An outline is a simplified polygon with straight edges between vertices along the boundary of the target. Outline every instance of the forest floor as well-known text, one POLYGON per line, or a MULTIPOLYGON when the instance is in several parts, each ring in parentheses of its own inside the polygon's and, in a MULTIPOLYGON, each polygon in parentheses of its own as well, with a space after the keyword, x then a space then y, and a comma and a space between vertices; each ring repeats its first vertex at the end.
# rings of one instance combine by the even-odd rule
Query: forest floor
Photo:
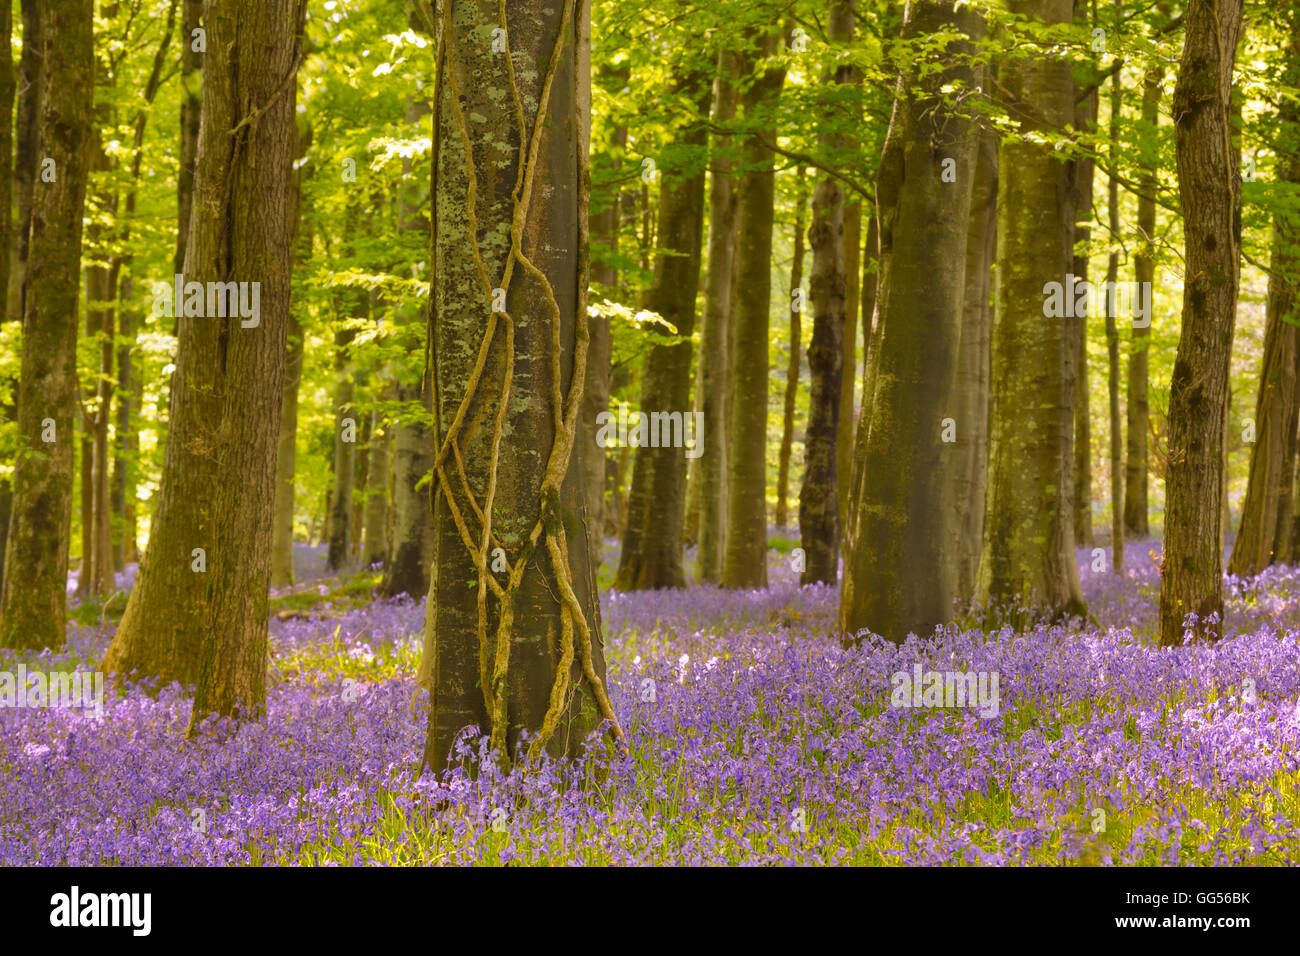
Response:
MULTIPOLYGON (((219 742, 183 743, 191 700, 178 688, 107 685, 102 717, 71 708, 0 709, 0 864, 140 864, 741 863, 1199 864, 1300 862, 1300 569, 1278 568, 1251 582, 1229 581, 1227 635, 1217 646, 1154 647, 1159 541, 1130 542, 1123 575, 1091 572, 1092 552, 1079 551, 1082 583, 1094 621, 1015 632, 954 628, 897 646, 876 640, 845 652, 835 635, 836 590, 799 586, 777 538, 770 557, 770 588, 752 593, 697 586, 675 592, 602 593, 611 698, 629 739, 630 755, 571 765, 436 781, 416 775, 427 721, 427 693, 415 687, 424 604, 370 599, 374 570, 327 578, 319 550, 299 548, 299 589, 274 596, 266 718, 219 742), (986 672, 1000 677, 997 717, 966 708, 891 707, 894 674, 925 670, 986 672)), ((0 671, 96 669, 113 630, 110 609, 82 609, 63 653, 0 654, 0 671)), ((600 579, 607 588, 618 553, 611 542, 600 579)))

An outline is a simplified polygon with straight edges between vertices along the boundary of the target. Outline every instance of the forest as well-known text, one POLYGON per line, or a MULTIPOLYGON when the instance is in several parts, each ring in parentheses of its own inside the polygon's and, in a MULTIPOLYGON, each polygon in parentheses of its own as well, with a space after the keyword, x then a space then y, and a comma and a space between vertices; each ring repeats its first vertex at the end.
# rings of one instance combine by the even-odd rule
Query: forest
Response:
POLYGON ((0 865, 7 867, 383 865, 1276 866, 1300 861, 1300 0, 0 0, 0 865))

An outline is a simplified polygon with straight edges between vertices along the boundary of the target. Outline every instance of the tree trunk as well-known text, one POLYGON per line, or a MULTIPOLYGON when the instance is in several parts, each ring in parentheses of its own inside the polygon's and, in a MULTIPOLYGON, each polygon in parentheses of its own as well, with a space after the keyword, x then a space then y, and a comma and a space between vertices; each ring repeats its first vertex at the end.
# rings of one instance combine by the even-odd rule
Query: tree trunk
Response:
POLYGON ((997 136, 991 129, 979 133, 966 251, 962 320, 957 375, 956 421, 966 426, 957 430, 956 445, 963 462, 956 473, 953 494, 956 576, 956 594, 959 604, 968 605, 975 595, 975 585, 983 539, 988 472, 993 278, 992 271, 996 247, 996 214, 998 189, 997 136))
MULTIPOLYGON (((583 459, 586 472, 584 480, 587 527, 593 561, 598 568, 603 556, 606 520, 605 489, 608 454, 596 444, 598 414, 608 412, 611 387, 611 345, 609 317, 591 314, 589 318, 590 343, 584 393, 583 441, 592 452, 583 459)), ((620 228, 620 189, 615 181, 604 188, 602 196, 590 218, 592 257, 590 269, 591 281, 611 290, 616 288, 618 281, 616 261, 620 228)), ((612 131, 611 142, 620 157, 627 141, 627 126, 619 126, 612 131)), ((620 164, 618 156, 606 160, 609 176, 617 176, 620 164)))
MULTIPOLYGON (((635 450, 632 485, 628 501, 628 513, 615 588, 623 591, 686 586, 681 556, 685 507, 686 464, 692 451, 685 447, 690 413, 691 336, 694 332, 696 299, 699 286, 703 229, 705 173, 703 167, 684 176, 662 175, 658 226, 659 246, 653 283, 645 298, 645 308, 664 317, 686 341, 652 345, 645 361, 640 408, 650 416, 648 442, 635 450), (656 415, 681 417, 681 431, 666 423, 656 427, 656 415)), ((691 72, 681 80, 677 93, 698 105, 701 120, 709 115, 710 83, 707 74, 691 72)), ((708 130, 702 122, 693 124, 677 138, 679 147, 701 153, 707 144, 708 130)), ((697 449, 706 436, 691 427, 697 449)), ((604 453, 594 446, 582 449, 584 454, 604 453)))
MULTIPOLYGON (((1073 366, 1075 370, 1073 397, 1074 431, 1073 519, 1075 541, 1080 547, 1091 548, 1095 545, 1091 499, 1093 479, 1091 413, 1088 353, 1088 316, 1085 311, 1068 322, 1076 336, 1073 366)), ((1088 245, 1091 239, 1091 222, 1094 187, 1095 163, 1091 156, 1085 155, 1066 163, 1068 215, 1071 271, 1081 282, 1088 280, 1090 259, 1088 245)), ((1095 90, 1074 107, 1075 128, 1081 131, 1095 131, 1099 100, 1099 94, 1095 90)))
MULTIPOLYGON (((195 30, 201 30, 204 0, 182 0, 183 5, 181 47, 181 94, 179 170, 177 183, 178 213, 178 226, 173 265, 175 274, 183 272, 186 259, 186 246, 189 238, 192 201, 193 196, 203 83, 202 69, 204 60, 209 54, 195 49, 196 43, 195 30)), ((210 38, 204 37, 205 48, 221 55, 209 42, 210 38)))
POLYGON ((845 322, 843 334, 843 363, 841 381, 839 422, 836 442, 837 450, 837 507, 842 530, 844 526, 851 486, 854 429, 856 424, 857 348, 858 311, 860 307, 861 285, 862 202, 855 201, 846 203, 844 214, 844 233, 843 238, 846 287, 845 322))
MULTIPOLYGON (((0 295, 6 298, 0 305, 0 326, 10 321, 21 321, 21 314, 8 308, 11 269, 19 244, 14 240, 17 230, 23 228, 26 223, 19 222, 16 229, 12 217, 15 181, 13 108, 16 86, 12 49, 12 0, 0 0, 0 110, 0 295)), ((12 484, 7 477, 0 480, 0 589, 4 578, 4 559, 13 494, 12 484)), ((16 403, 6 402, 0 405, 0 422, 16 422, 17 412, 16 403)))
POLYGON ((1186 275, 1180 341, 1170 385, 1169 450, 1166 483, 1166 511, 1160 606, 1160 640, 1163 645, 1182 644, 1189 615, 1195 615, 1188 628, 1195 639, 1218 639, 1223 613, 1221 554, 1223 447, 1230 355, 1237 301, 1241 215, 1240 179, 1230 142, 1230 96, 1237 43, 1242 28, 1243 0, 1189 0, 1186 17, 1186 36, 1173 103, 1178 180, 1184 218, 1186 275))
POLYGON ((73 473, 73 439, 77 400, 76 345, 82 227, 92 132, 90 96, 94 74, 91 0, 45 0, 39 7, 44 64, 60 81, 49 84, 41 103, 41 125, 45 131, 42 157, 52 160, 56 181, 40 183, 34 190, 27 262, 18 407, 20 449, 13 475, 14 493, 4 565, 9 569, 0 592, 0 646, 12 648, 60 648, 65 642, 67 565, 73 473))
POLYGON ((44 154, 41 148, 44 137, 41 120, 47 79, 42 52, 44 32, 42 20, 45 0, 21 0, 23 47, 18 74, 18 102, 15 132, 15 153, 12 179, 17 211, 15 241, 8 247, 11 252, 6 311, 10 321, 22 321, 25 313, 26 272, 29 252, 30 228, 37 177, 44 154))
MULTIPOLYGON (((956 562, 951 558, 953 485, 956 470, 950 434, 971 424, 950 419, 958 396, 955 390, 965 282, 966 250, 979 137, 969 119, 945 109, 940 88, 957 81, 975 87, 983 77, 969 66, 970 43, 962 38, 935 52, 944 67, 923 74, 918 64, 901 73, 877 183, 880 221, 879 313, 871 412, 856 468, 860 494, 841 596, 840 625, 845 637, 864 628, 900 643, 912 632, 924 637, 951 617, 956 589, 956 562)), ((904 40, 947 33, 978 39, 985 30, 978 15, 943 2, 908 4, 903 29, 904 40)))
MULTIPOLYGON (((1149 326, 1132 328, 1128 368, 1126 413, 1127 436, 1124 507, 1126 531, 1135 537, 1149 536, 1148 503, 1148 441, 1149 419, 1148 372, 1149 326)), ((1137 215, 1139 242, 1134 265, 1135 277, 1140 289, 1153 287, 1155 275, 1154 242, 1156 223, 1156 193, 1157 185, 1155 167, 1158 157, 1144 152, 1141 161, 1137 215)), ((1159 103, 1164 69, 1157 69, 1145 76, 1142 111, 1142 127, 1154 143, 1159 121, 1159 103)))
MULTIPOLYGON (((1116 312, 1107 302, 1105 325, 1107 339, 1110 467, 1112 573, 1119 574, 1123 571, 1124 549, 1123 492, 1124 488, 1122 423, 1120 401, 1119 335, 1116 312)), ((1112 239, 1106 274, 1107 290, 1114 288, 1118 278, 1119 252, 1114 242, 1120 231, 1118 180, 1114 172, 1120 166, 1119 135, 1123 103, 1122 70, 1113 75, 1109 125, 1111 174, 1108 178, 1108 221, 1112 239)))
MULTIPOLYGON (((1074 322, 1046 317, 1044 282, 1063 281, 1071 263, 1072 220, 1064 165, 1045 144, 1026 139, 1000 143, 996 270, 997 288, 992 350, 993 414, 991 429, 988 503, 977 590, 981 602, 1003 610, 1036 609, 1053 614, 1084 613, 1073 539, 1071 462, 1076 335, 1074 322)), ((1073 116, 1074 87, 1069 63, 1061 59, 1007 56, 998 78, 1014 100, 1023 103, 1021 129, 1052 141, 1073 116)), ((1015 0, 1010 9, 1047 25, 1071 21, 1070 0, 1015 0)))
POLYGON ((387 552, 388 500, 389 471, 388 430, 382 427, 382 421, 377 414, 373 418, 370 435, 369 450, 369 477, 364 519, 364 551, 363 564, 368 567, 382 562, 387 552))
POLYGON ((457 759, 452 746, 468 725, 487 731, 497 760, 519 759, 524 731, 531 736, 527 757, 576 755, 604 719, 623 740, 607 696, 600 619, 589 545, 582 521, 584 446, 576 441, 589 340, 586 325, 587 208, 590 89, 589 10, 583 1, 520 0, 506 7, 506 32, 514 54, 539 69, 520 72, 482 40, 499 23, 496 2, 445 4, 434 114, 431 321, 434 390, 436 567, 427 602, 426 634, 431 646, 432 699, 423 761, 435 774, 457 759), (489 163, 472 148, 488 139, 519 143, 519 153, 489 163), (504 312, 492 311, 494 287, 505 291, 504 312), (483 118, 470 138, 467 115, 483 118))
MULTIPOLYGON (((731 399, 728 428, 726 540, 721 585, 730 588, 760 588, 767 584, 766 432, 768 408, 770 276, 775 184, 774 153, 765 143, 776 142, 776 130, 764 128, 746 141, 744 149, 744 171, 737 188, 737 240, 730 297, 729 336, 731 399)), ((746 120, 753 122, 755 115, 769 116, 786 77, 784 67, 771 65, 755 79, 741 97, 746 120)), ((778 48, 778 34, 773 30, 755 38, 755 58, 741 66, 740 75, 749 75, 760 59, 774 55, 778 48)))
POLYGON ((194 735, 209 714, 242 719, 260 715, 264 709, 269 578, 278 430, 267 425, 280 419, 292 264, 292 163, 297 153, 296 76, 306 3, 301 0, 242 0, 204 10, 209 52, 204 77, 194 193, 214 198, 193 205, 183 273, 187 282, 246 282, 236 297, 259 295, 254 316, 177 316, 179 344, 172 386, 170 431, 148 545, 121 623, 104 661, 105 670, 197 684, 188 735, 194 735))
MULTIPOLYGON (((696 394, 696 405, 709 436, 697 465, 700 490, 699 549, 698 554, 701 581, 720 581, 726 536, 726 466, 729 429, 728 425, 729 329, 730 297, 736 242, 736 202, 732 172, 731 139, 715 135, 710 167, 709 228, 705 301, 702 322, 696 394)), ((724 47, 719 53, 712 117, 714 127, 724 127, 735 118, 738 96, 735 81, 739 67, 736 53, 724 47)))
MULTIPOLYGON (((1300 274, 1300 216, 1288 211, 1275 214, 1266 310, 1266 333, 1255 415, 1256 440, 1251 450, 1249 478, 1239 529, 1228 564, 1229 574, 1252 577, 1271 564, 1292 559, 1292 494, 1297 452, 1297 426, 1300 421, 1300 337, 1295 276, 1300 274)), ((1300 108, 1293 99, 1283 99, 1278 114, 1279 159, 1277 177, 1281 183, 1300 184, 1300 108)), ((1291 34, 1283 85, 1292 89, 1300 84, 1300 4, 1289 7, 1291 34)))
POLYGON ((802 322, 802 284, 804 249, 804 210, 806 202, 804 187, 804 166, 799 166, 797 172, 796 199, 793 245, 793 256, 790 273, 789 326, 789 360, 787 365, 784 397, 782 437, 779 451, 775 524, 783 528, 787 526, 788 518, 787 500, 789 475, 801 360, 802 322))

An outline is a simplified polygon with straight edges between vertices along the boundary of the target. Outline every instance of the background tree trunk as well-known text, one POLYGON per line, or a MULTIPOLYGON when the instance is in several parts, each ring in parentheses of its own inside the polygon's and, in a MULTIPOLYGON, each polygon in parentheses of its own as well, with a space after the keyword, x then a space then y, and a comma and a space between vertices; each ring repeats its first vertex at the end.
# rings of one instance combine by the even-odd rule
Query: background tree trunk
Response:
MULTIPOLYGON (((696 408, 702 413, 707 438, 698 465, 700 492, 699 546, 698 557, 700 578, 704 581, 720 581, 726 536, 726 468, 729 431, 728 404, 730 299, 736 243, 736 198, 732 174, 731 137, 714 136, 710 167, 709 228, 705 297, 699 353, 696 408)), ((734 120, 739 96, 735 83, 739 67, 736 53, 725 47, 719 51, 711 124, 723 127, 734 120)))
POLYGON ((1173 103, 1178 179, 1184 219, 1186 276, 1180 341, 1171 381, 1165 527, 1160 604, 1160 643, 1171 646, 1183 642, 1185 618, 1196 615, 1189 629, 1195 638, 1218 639, 1223 612, 1221 555, 1223 446, 1230 354, 1237 300, 1240 238, 1240 177, 1230 143, 1230 92, 1243 11, 1243 0, 1189 0, 1186 17, 1186 36, 1173 103))
POLYGON ((793 256, 790 273, 789 338, 789 360, 787 366, 783 410, 781 443, 778 460, 778 473, 776 494, 775 525, 785 528, 788 521, 788 487, 802 350, 802 300, 796 310, 794 299, 796 290, 802 291, 804 248, 804 212, 806 201, 804 186, 804 167, 799 165, 797 174, 795 219, 793 241, 793 256))
MULTIPOLYGON (((662 251, 657 254, 654 281, 645 298, 645 308, 664 317, 686 341, 652 345, 645 361, 640 407, 644 414, 679 413, 683 417, 681 439, 684 444, 686 421, 691 409, 691 346, 700 273, 704 207, 705 169, 702 165, 684 175, 663 175, 661 182, 657 236, 662 251)), ((651 442, 657 437, 661 447, 643 446, 636 449, 628 512, 615 587, 622 591, 686 586, 681 557, 685 508, 686 448, 662 445, 664 434, 650 422, 651 442)), ((700 118, 709 116, 710 82, 707 74, 690 72, 680 83, 677 92, 698 106, 700 118)), ((679 135, 678 146, 704 152, 709 134, 701 122, 679 135)), ((593 445, 582 449, 584 454, 604 453, 593 445)), ((704 441, 703 434, 695 434, 696 443, 704 441)))
MULTIPOLYGON (((1124 542, 1123 499, 1124 487, 1123 440, 1120 398, 1119 332, 1115 310, 1107 301, 1105 328, 1107 341, 1110 469, 1112 574, 1121 574, 1124 563, 1124 542)), ((1115 243, 1120 231, 1118 180, 1114 172, 1120 167, 1119 138, 1123 102, 1122 71, 1117 71, 1112 78, 1109 127, 1109 157, 1112 173, 1108 177, 1108 219, 1111 241, 1106 276, 1106 290, 1114 288, 1118 279, 1119 253, 1115 243)))
MULTIPOLYGON (((764 144, 776 141, 776 131, 766 127, 745 141, 744 171, 737 188, 737 242, 730 299, 729 338, 731 398, 728 439, 726 540, 721 585, 730 588, 765 588, 767 547, 766 456, 769 314, 771 286, 770 267, 774 213, 774 152, 764 144)), ((786 77, 784 67, 768 66, 741 96, 744 118, 752 124, 756 115, 769 116, 786 77)), ((770 32, 755 39, 755 59, 742 66, 739 74, 748 76, 757 60, 773 55, 778 49, 778 33, 770 32)))
POLYGON ((364 518, 364 550, 363 565, 368 567, 383 561, 388 549, 388 497, 389 475, 388 430, 382 427, 382 421, 376 413, 372 421, 369 445, 369 476, 364 518))
POLYGON ((82 228, 92 133, 90 96, 94 78, 92 8, 90 0, 43 0, 39 13, 45 67, 60 80, 49 84, 40 105, 44 157, 53 159, 56 181, 35 184, 29 236, 18 405, 18 431, 22 452, 14 465, 14 492, 4 564, 9 570, 0 589, 0 646, 15 648, 60 648, 65 642, 67 565, 73 473, 73 439, 77 400, 76 346, 82 228), (52 424, 55 441, 44 443, 42 434, 52 424))
MULTIPOLYGON (((1148 432, 1149 428, 1148 361, 1150 330, 1146 327, 1133 327, 1131 335, 1127 385, 1126 420, 1127 424, 1124 507, 1126 531, 1135 537, 1149 536, 1148 501, 1148 432)), ((1140 288, 1154 288, 1155 269, 1154 246, 1156 223, 1156 154, 1154 146, 1151 154, 1144 153, 1141 160, 1137 214, 1139 243, 1134 262, 1135 278, 1140 288)), ((1142 124, 1154 141, 1158 129, 1161 88, 1164 70, 1158 69, 1144 77, 1142 124)))
MULTIPOLYGON (((1300 271, 1300 216, 1281 212, 1275 215, 1266 311, 1266 334, 1255 414, 1256 441, 1251 450, 1249 478, 1239 529, 1228 564, 1229 573, 1239 576, 1254 576, 1273 563, 1290 560, 1292 552, 1292 494, 1297 451, 1297 426, 1300 421, 1300 334, 1297 330, 1297 298, 1294 278, 1300 271)), ((1279 147, 1278 182, 1300 185, 1300 109, 1293 99, 1284 99, 1279 107, 1277 132, 1279 147)), ((1291 33, 1284 83, 1292 88, 1300 84, 1300 5, 1290 5, 1291 33)))

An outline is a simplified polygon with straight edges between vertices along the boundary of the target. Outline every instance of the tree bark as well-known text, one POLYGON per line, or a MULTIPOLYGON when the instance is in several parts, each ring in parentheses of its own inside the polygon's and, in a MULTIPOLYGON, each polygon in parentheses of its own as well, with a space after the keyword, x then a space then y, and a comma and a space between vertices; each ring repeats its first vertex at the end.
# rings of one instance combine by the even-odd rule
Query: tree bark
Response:
MULTIPOLYGON (((705 170, 702 164, 678 175, 662 175, 657 233, 660 246, 652 285, 645 298, 645 308, 664 317, 686 341, 652 345, 645 360, 640 406, 643 414, 650 415, 650 443, 635 449, 632 484, 628 500, 628 513, 615 588, 623 591, 686 586, 682 555, 686 473, 686 417, 690 415, 691 336, 694 332, 696 299, 699 286, 703 231, 705 170), (668 435, 668 426, 656 428, 654 415, 681 413, 682 431, 668 435)), ((709 116, 710 82, 707 74, 690 72, 683 78, 676 92, 698 105, 700 119, 709 116)), ((702 154, 707 146, 707 129, 702 122, 693 124, 678 136, 678 147, 702 154)), ((605 453, 593 443, 584 454, 605 453)), ((697 431, 693 436, 697 446, 706 437, 697 431)))
MULTIPOLYGON (((1150 534, 1148 514, 1148 441, 1149 421, 1148 370, 1149 328, 1135 326, 1132 330, 1128 368, 1126 410, 1126 452, 1124 510, 1126 531, 1135 537, 1145 537, 1150 534)), ((1141 126, 1154 144, 1151 152, 1144 151, 1141 160, 1137 214, 1139 244, 1134 263, 1135 278, 1140 288, 1153 288, 1155 275, 1154 242, 1157 209, 1156 200, 1155 143, 1159 120, 1159 104, 1164 70, 1159 68, 1146 75, 1144 82, 1141 126)))
POLYGON ((957 429, 955 450, 962 460, 955 477, 953 493, 956 575, 956 596, 959 604, 968 604, 974 596, 983 536, 988 472, 992 318, 993 267, 996 248, 996 218, 998 187, 997 136, 992 130, 982 130, 979 135, 967 239, 961 331, 957 375, 956 421, 965 425, 957 429))
POLYGON ((348 350, 356 334, 355 329, 344 329, 335 333, 335 368, 336 376, 334 446, 333 451, 333 502, 327 558, 327 567, 334 572, 348 563, 354 497, 357 439, 360 429, 357 410, 354 403, 355 387, 352 376, 352 365, 348 350))
MULTIPOLYGON (((728 429, 726 540, 721 585, 728 588, 757 588, 766 586, 767 526, 766 483, 766 454, 769 316, 771 285, 770 271, 775 191, 774 151, 766 143, 776 142, 776 130, 763 127, 746 140, 744 151, 745 170, 737 187, 737 240, 730 297, 729 334, 731 401, 728 429)), ((744 118, 752 125, 756 115, 769 117, 785 80, 785 68, 773 65, 764 70, 741 96, 744 118)), ((778 33, 771 31, 755 38, 756 56, 741 67, 740 75, 749 75, 759 59, 773 55, 778 50, 778 33)))
POLYGON ((799 166, 797 172, 796 201, 793 246, 793 256, 790 273, 789 338, 789 353, 784 394, 782 436, 778 459, 775 520, 776 526, 784 528, 788 521, 787 498, 802 349, 802 301, 796 306, 794 297, 797 290, 802 295, 802 286, 804 251, 804 210, 806 202, 804 187, 804 166, 799 166))
POLYGON ((302 0, 242 0, 205 7, 207 41, 194 195, 208 198, 193 205, 183 273, 187 282, 244 282, 251 298, 255 281, 260 299, 257 317, 178 315, 178 351, 172 384, 170 432, 148 545, 122 621, 104 660, 105 670, 197 684, 188 735, 195 735, 209 714, 246 720, 264 711, 268 600, 278 430, 266 423, 279 421, 285 365, 292 261, 292 164, 296 154, 296 80, 306 3, 302 0))
POLYGON ((841 595, 840 626, 846 640, 864 628, 898 643, 912 633, 924 636, 951 618, 956 590, 956 563, 951 559, 954 450, 943 438, 947 429, 969 427, 969 423, 943 421, 953 415, 965 281, 966 252, 978 140, 970 119, 943 107, 941 87, 959 80, 973 88, 981 79, 969 64, 970 40, 983 36, 983 22, 971 10, 955 10, 952 0, 908 4, 902 31, 905 39, 949 33, 961 35, 933 54, 943 66, 923 72, 919 63, 901 73, 876 188, 879 205, 881 262, 871 410, 857 466, 859 495, 841 595))
MULTIPOLYGON (((729 431, 728 405, 730 296, 736 244, 736 199, 733 179, 730 137, 714 136, 710 168, 709 225, 705 302, 702 320, 696 402, 710 437, 697 464, 700 488, 699 549, 699 575, 704 582, 720 581, 726 536, 726 466, 729 431)), ((725 47, 719 51, 711 124, 723 127, 734 120, 738 99, 736 80, 739 67, 736 53, 725 47)))
POLYGON ((389 435, 377 413, 373 418, 368 451, 369 459, 369 474, 364 519, 364 549, 363 564, 368 567, 382 562, 387 552, 389 461, 388 447, 389 435))
MULTIPOLYGON (((1071 262, 1072 225, 1064 164, 1045 145, 1027 139, 1000 143, 996 265, 997 285, 992 351, 992 413, 988 503, 977 590, 979 601, 998 610, 1008 609, 1019 623, 1026 623, 1020 609, 1044 611, 1051 615, 1084 613, 1074 548, 1071 474, 1076 331, 1072 321, 1048 321, 1044 307, 1044 283, 1063 280, 1071 262)), ((1074 87, 1069 63, 1056 58, 1006 56, 998 78, 1018 106, 1022 132, 1036 132, 1051 143, 1073 115, 1074 87)), ((1046 24, 1069 23, 1072 13, 1070 0, 1014 0, 1010 10, 1046 24)))
POLYGON ((44 64, 60 81, 49 85, 39 104, 45 144, 41 155, 53 161, 56 181, 39 183, 34 189, 28 247, 18 408, 20 450, 13 473, 14 494, 4 563, 9 570, 0 589, 0 646, 11 648, 60 648, 65 642, 67 569, 73 475, 73 439, 77 400, 76 345, 82 227, 92 132, 90 91, 94 81, 92 6, 89 0, 45 0, 39 8, 44 64), (53 427, 52 441, 45 443, 43 432, 53 427))
MULTIPOLYGON (((1110 468, 1112 573, 1121 574, 1124 562, 1124 546, 1123 495, 1124 489, 1123 440, 1120 396, 1119 332, 1115 310, 1108 301, 1105 320, 1108 361, 1108 385, 1110 468)), ((1108 177, 1108 222, 1112 238, 1106 276, 1107 290, 1114 288, 1118 278, 1119 252, 1115 242, 1120 230, 1118 180, 1114 172, 1120 167, 1119 136, 1123 104, 1122 71, 1117 71, 1112 78, 1109 127, 1109 156, 1112 173, 1108 177)))
POLYGON ((1189 616, 1192 637, 1214 640, 1220 637, 1223 611, 1221 553, 1224 431, 1230 357, 1237 301, 1241 218, 1240 178, 1230 140, 1230 95, 1237 44, 1242 26, 1243 0, 1188 0, 1185 38, 1173 103, 1178 180, 1184 218, 1186 275, 1180 341, 1171 381, 1165 531, 1160 600, 1160 640, 1163 645, 1182 644, 1189 616))
MULTIPOLYGON (((1275 215, 1266 307, 1266 334, 1255 414, 1256 440, 1251 450, 1249 478, 1239 530, 1228 562, 1228 573, 1238 576, 1253 576, 1272 564, 1292 560, 1293 490, 1297 451, 1297 427, 1300 422, 1300 337, 1295 276, 1300 275, 1300 215, 1281 211, 1275 215)), ((1279 106, 1277 135, 1279 145, 1278 182, 1300 185, 1300 107, 1289 97, 1279 106)), ((1289 9, 1291 34, 1283 85, 1292 88, 1300 85, 1300 5, 1292 4, 1289 9)))
POLYGON ((583 1, 521 0, 506 7, 506 24, 498 24, 498 4, 482 0, 444 6, 434 121, 431 317, 436 447, 434 498, 437 560, 427 603, 426 633, 431 645, 431 703, 424 762, 436 774, 454 760, 453 744, 467 725, 489 732, 491 749, 499 760, 523 757, 523 733, 534 735, 527 756, 573 756, 605 719, 622 740, 607 694, 598 600, 582 514, 585 447, 577 440, 589 334, 586 328, 587 206, 590 105, 589 10, 583 1), (519 71, 481 39, 503 25, 513 54, 538 70, 519 71), (490 163, 472 147, 486 138, 519 143, 519 150, 490 163), (492 312, 493 288, 505 290, 505 312, 492 312), (507 571, 494 568, 493 548, 502 548, 507 571), (487 118, 469 135, 468 114, 487 118))

